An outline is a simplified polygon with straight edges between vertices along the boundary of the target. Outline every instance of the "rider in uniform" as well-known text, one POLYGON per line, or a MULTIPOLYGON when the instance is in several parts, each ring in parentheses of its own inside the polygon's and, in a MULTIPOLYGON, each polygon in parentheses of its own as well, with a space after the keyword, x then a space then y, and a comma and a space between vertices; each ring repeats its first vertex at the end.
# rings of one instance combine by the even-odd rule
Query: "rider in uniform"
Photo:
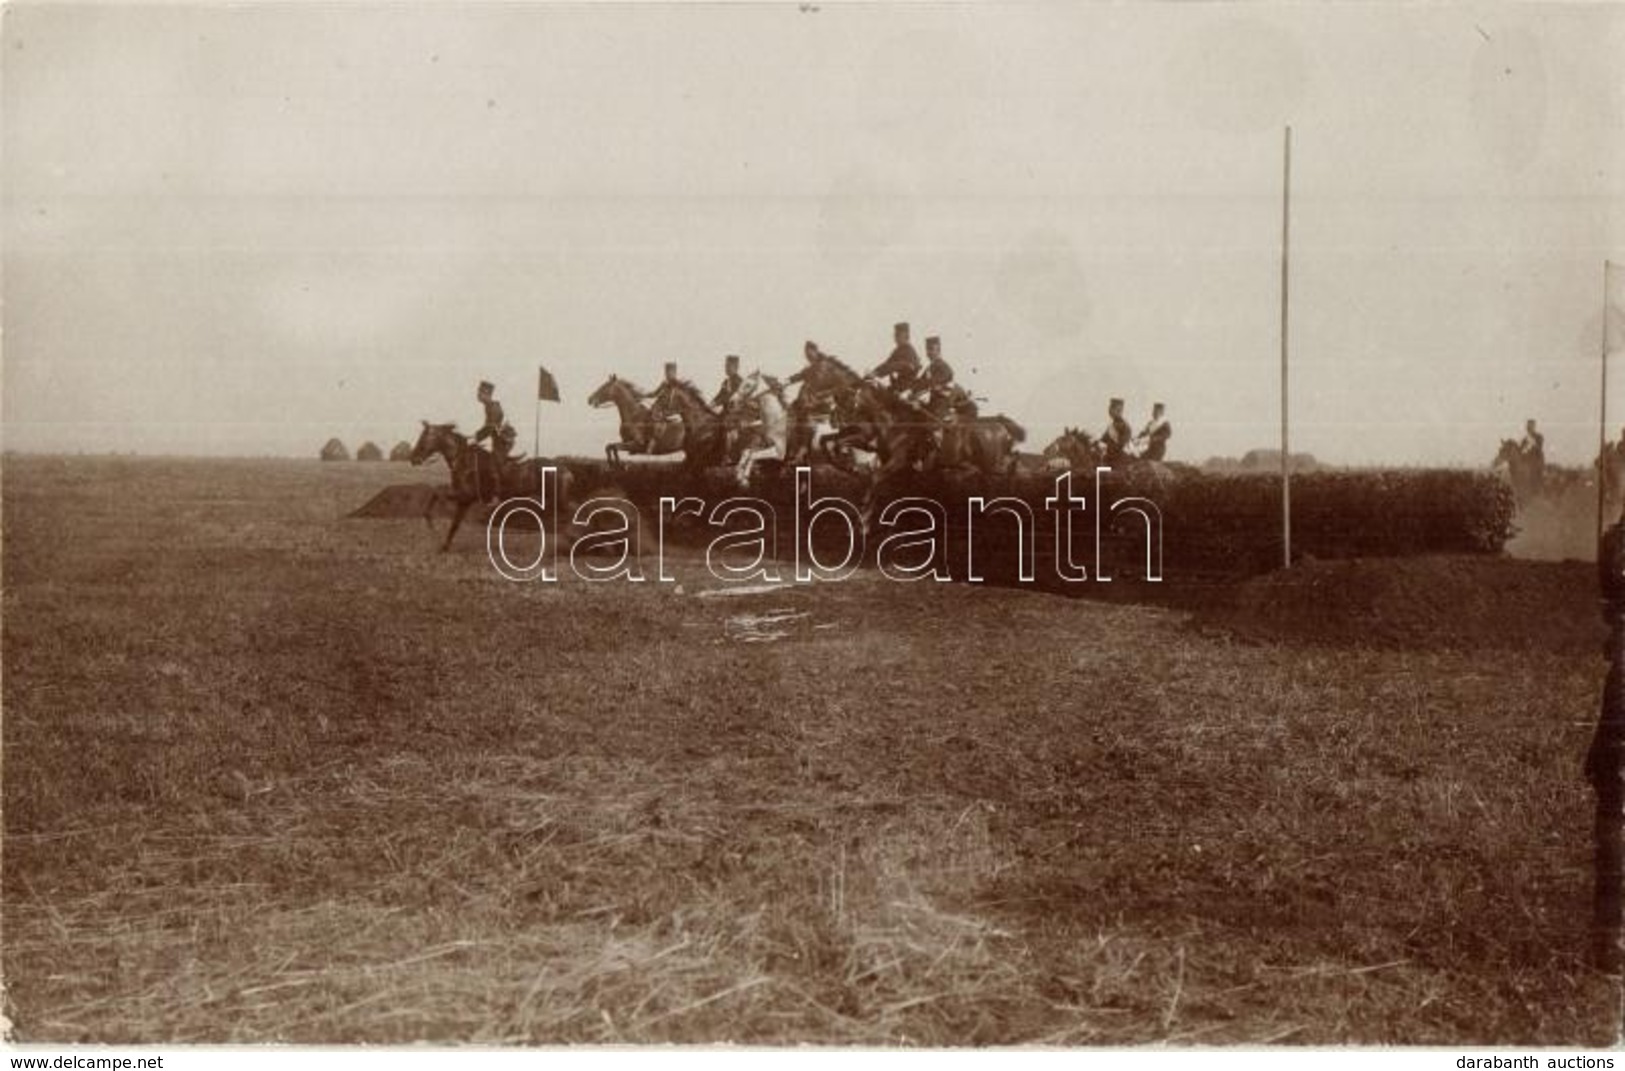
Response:
POLYGON ((1103 463, 1110 465, 1129 457, 1128 449, 1132 436, 1132 429, 1123 415, 1124 400, 1120 398, 1112 398, 1109 403, 1108 412, 1108 425, 1101 438, 1104 449, 1103 463))
POLYGON ((1530 485, 1537 494, 1543 485, 1545 463, 1544 452, 1544 435, 1537 430, 1537 424, 1535 418, 1528 418, 1526 422, 1525 434, 1519 445, 1519 450, 1527 465, 1530 473, 1530 485))
POLYGON ((664 377, 660 384, 645 397, 652 400, 651 411, 655 417, 669 421, 681 420, 681 413, 673 403, 673 395, 679 383, 677 371, 678 367, 677 362, 666 362, 664 366, 664 377))
POLYGON ((739 371, 740 358, 736 355, 727 355, 725 359, 725 376, 716 394, 711 402, 712 407, 725 415, 729 414, 744 380, 739 371))
POLYGON ((816 377, 820 364, 826 357, 816 342, 809 340, 804 343, 804 367, 787 377, 786 383, 801 383, 802 386, 792 406, 802 413, 809 414, 818 410, 825 400, 809 393, 808 381, 810 377, 816 377))
POLYGON ((745 415, 735 409, 744 380, 739 371, 740 358, 736 355, 727 355, 725 359, 725 376, 711 404, 719 413, 724 423, 725 433, 725 454, 731 460, 738 442, 745 415))
POLYGON ((890 377, 890 385, 893 392, 901 393, 910 389, 920 374, 921 362, 917 352, 910 342, 910 326, 906 322, 894 324, 894 348, 886 360, 869 374, 871 378, 890 377))
POLYGON ((941 355, 941 340, 937 335, 926 338, 926 362, 924 368, 904 389, 900 396, 918 415, 919 423, 930 430, 929 438, 917 463, 922 470, 934 466, 938 453, 945 448, 945 437, 957 434, 956 420, 971 420, 975 418, 973 401, 967 414, 965 403, 970 402, 968 394, 954 384, 954 371, 941 355))
POLYGON ((506 420, 501 404, 494 397, 494 385, 487 381, 480 381, 477 391, 477 400, 483 405, 483 423, 473 436, 475 444, 491 439, 491 450, 499 484, 507 478, 508 460, 517 439, 517 432, 506 420))
POLYGON ((1151 418, 1135 439, 1134 444, 1139 450, 1139 456, 1145 460, 1160 461, 1164 460, 1167 442, 1171 436, 1171 425, 1165 416, 1165 407, 1162 402, 1154 403, 1151 418))
POLYGON ((824 356, 817 343, 808 339, 804 344, 804 367, 787 377, 786 383, 802 382, 812 372, 817 364, 824 356))
POLYGON ((1537 421, 1530 417, 1526 422, 1525 434, 1519 445, 1520 451, 1524 457, 1544 464, 1544 435, 1537 430, 1537 421))
POLYGON ((939 337, 931 336, 926 339, 926 366, 923 373, 916 382, 913 392, 925 394, 927 407, 934 415, 943 416, 949 411, 950 390, 954 381, 954 373, 952 368, 941 355, 941 342, 939 337))

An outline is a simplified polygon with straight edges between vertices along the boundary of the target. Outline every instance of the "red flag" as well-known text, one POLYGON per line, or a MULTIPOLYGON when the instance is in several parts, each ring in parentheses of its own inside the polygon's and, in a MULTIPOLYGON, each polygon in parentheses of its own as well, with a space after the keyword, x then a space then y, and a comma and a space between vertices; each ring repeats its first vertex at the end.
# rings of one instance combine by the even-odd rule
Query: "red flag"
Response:
POLYGON ((539 372, 539 387, 538 396, 539 400, 557 402, 561 401, 557 384, 553 376, 545 367, 540 367, 539 372))

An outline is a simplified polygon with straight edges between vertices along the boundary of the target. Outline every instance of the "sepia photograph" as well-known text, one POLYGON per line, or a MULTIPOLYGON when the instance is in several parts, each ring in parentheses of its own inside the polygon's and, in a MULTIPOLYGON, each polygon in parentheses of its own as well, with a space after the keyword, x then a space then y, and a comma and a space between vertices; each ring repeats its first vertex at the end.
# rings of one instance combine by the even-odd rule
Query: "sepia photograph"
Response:
POLYGON ((1625 752, 1625 5, 1615 3, 491 2, 16 2, 0 7, 0 1028, 8 1046, 596 1048, 1101 1049, 1614 1048, 1621 1042, 1625 752))

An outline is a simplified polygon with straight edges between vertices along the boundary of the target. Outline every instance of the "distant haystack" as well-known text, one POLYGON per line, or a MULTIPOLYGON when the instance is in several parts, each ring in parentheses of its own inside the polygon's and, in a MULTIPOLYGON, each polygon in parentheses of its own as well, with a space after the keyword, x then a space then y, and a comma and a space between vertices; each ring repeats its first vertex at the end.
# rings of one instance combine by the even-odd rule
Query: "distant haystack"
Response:
POLYGON ((322 461, 349 461, 349 454, 347 449, 339 439, 333 437, 325 444, 320 453, 322 461))
POLYGON ((391 462, 409 462, 411 459, 412 448, 406 441, 400 441, 395 446, 388 457, 391 462))
POLYGON ((382 450, 375 443, 368 441, 359 448, 356 455, 356 460, 363 462, 373 462, 382 461, 384 457, 382 450))
MULTIPOLYGON (((1261 448, 1248 451, 1241 460, 1238 467, 1241 472, 1279 472, 1281 467, 1281 453, 1279 449, 1261 448)), ((1313 455, 1309 453, 1292 453, 1290 460, 1290 471, 1294 473, 1304 473, 1318 471, 1321 467, 1313 455)))

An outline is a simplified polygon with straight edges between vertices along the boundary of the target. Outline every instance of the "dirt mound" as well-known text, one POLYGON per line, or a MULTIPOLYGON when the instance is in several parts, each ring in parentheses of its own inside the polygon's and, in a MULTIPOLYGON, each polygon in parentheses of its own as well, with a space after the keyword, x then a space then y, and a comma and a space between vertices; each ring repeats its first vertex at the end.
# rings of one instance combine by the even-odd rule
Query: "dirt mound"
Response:
MULTIPOLYGON (((437 490, 428 483, 393 484, 380 491, 367 502, 348 515, 353 518, 384 519, 421 519, 437 490)), ((442 500, 436 507, 436 515, 449 516, 452 512, 450 500, 442 500)))
POLYGON ((1383 648, 1432 649, 1492 648, 1561 653, 1599 653, 1605 634, 1599 608, 1595 566, 1581 562, 1544 562, 1485 556, 1429 556, 1412 558, 1311 561, 1236 585, 1226 606, 1208 606, 1199 616, 1248 637, 1383 648))

